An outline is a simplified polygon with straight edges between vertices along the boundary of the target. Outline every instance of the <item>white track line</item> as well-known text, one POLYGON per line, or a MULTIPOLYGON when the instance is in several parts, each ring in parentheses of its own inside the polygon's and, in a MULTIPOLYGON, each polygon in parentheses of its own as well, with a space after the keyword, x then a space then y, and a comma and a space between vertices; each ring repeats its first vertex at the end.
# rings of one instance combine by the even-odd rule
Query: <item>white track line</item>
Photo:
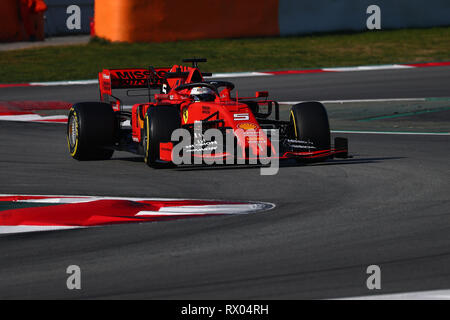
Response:
POLYGON ((379 65, 367 66, 345 67, 325 68, 321 69, 325 71, 340 72, 346 72, 365 71, 370 71, 385 70, 406 69, 416 68, 415 66, 405 65, 395 64, 391 64, 393 65, 379 65))
POLYGON ((346 298, 338 299, 336 300, 450 300, 450 290, 436 290, 432 291, 427 291, 411 292, 392 294, 388 294, 374 295, 355 297, 346 298))
POLYGON ((59 86, 78 85, 86 85, 97 84, 99 80, 95 79, 91 79, 87 80, 82 80, 62 81, 42 82, 33 82, 29 83, 29 85, 34 86, 59 86))
MULTIPOLYGON (((398 102, 419 101, 425 101, 429 99, 430 98, 390 98, 386 99, 359 99, 337 100, 323 100, 318 102, 325 103, 329 103, 327 104, 336 103, 342 104, 345 103, 354 103, 375 102, 398 102)), ((282 104, 295 104, 299 103, 306 102, 308 101, 283 101, 277 103, 282 104)))
POLYGON ((37 114, 25 114, 21 115, 0 115, 0 120, 9 121, 17 121, 38 122, 53 122, 48 120, 67 120, 67 116, 63 115, 49 116, 41 116, 37 114))
POLYGON ((4 234, 23 233, 30 232, 45 231, 66 230, 70 229, 85 228, 81 226, 46 226, 24 225, 20 225, 18 226, 0 226, 0 235, 4 234))
POLYGON ((216 214, 245 214, 266 209, 268 209, 265 204, 259 203, 249 204, 209 205, 195 206, 197 205, 187 206, 166 207, 162 207, 157 211, 141 211, 135 215, 137 216, 156 215, 193 215, 216 214))
POLYGON ((372 134, 393 135, 426 135, 445 136, 449 136, 450 132, 440 132, 436 133, 428 132, 399 132, 379 131, 360 131, 354 130, 356 131, 350 130, 331 130, 332 133, 354 134, 372 134))
POLYGON ((207 78, 211 79, 218 78, 234 78, 245 77, 264 76, 272 76, 272 74, 263 72, 237 72, 235 73, 215 73, 210 77, 204 77, 207 78))

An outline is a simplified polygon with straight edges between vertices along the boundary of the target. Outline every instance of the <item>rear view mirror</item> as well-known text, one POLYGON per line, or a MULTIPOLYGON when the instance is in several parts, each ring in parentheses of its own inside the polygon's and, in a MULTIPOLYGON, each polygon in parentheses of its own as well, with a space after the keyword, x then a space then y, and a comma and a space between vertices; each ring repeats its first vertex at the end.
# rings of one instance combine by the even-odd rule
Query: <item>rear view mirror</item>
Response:
POLYGON ((268 91, 257 91, 256 93, 256 97, 258 98, 263 97, 268 97, 269 94, 268 91))

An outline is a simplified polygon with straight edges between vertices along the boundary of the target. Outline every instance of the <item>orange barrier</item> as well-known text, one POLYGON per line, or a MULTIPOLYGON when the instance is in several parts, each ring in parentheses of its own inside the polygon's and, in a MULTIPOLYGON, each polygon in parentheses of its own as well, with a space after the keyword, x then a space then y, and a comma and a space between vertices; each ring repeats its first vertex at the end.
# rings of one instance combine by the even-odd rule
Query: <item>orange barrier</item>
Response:
POLYGON ((253 36, 267 36, 279 34, 278 19, 278 0, 231 0, 221 1, 199 0, 95 0, 95 30, 97 36, 113 41, 140 42, 155 42, 215 38, 223 38, 253 36))

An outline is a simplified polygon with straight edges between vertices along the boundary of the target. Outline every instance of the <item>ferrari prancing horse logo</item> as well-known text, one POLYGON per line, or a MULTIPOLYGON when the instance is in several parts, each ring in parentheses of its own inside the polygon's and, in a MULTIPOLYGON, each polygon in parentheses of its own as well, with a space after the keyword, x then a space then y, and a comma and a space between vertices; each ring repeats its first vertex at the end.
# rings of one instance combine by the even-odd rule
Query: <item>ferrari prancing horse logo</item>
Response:
POLYGON ((188 107, 184 107, 182 111, 182 115, 184 123, 186 124, 188 120, 188 107))

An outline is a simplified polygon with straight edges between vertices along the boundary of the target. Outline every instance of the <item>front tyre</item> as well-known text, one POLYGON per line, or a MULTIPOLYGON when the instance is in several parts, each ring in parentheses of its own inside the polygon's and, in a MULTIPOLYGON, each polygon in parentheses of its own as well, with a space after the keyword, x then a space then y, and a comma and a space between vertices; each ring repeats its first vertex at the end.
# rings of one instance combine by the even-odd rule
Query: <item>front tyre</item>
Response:
POLYGON ((297 140, 308 141, 313 143, 318 150, 330 150, 330 131, 328 117, 325 107, 320 102, 303 102, 305 103, 300 103, 293 106, 290 111, 291 133, 291 137, 297 140))
POLYGON ((109 104, 96 102, 87 102, 85 103, 78 103, 72 106, 69 112, 67 128, 67 134, 68 146, 70 154, 74 159, 82 161, 87 160, 106 160, 112 157, 114 150, 107 148, 112 145, 115 129, 115 119, 114 112, 109 104))
POLYGON ((180 110, 178 106, 156 106, 149 108, 145 116, 144 127, 143 145, 144 151, 144 160, 147 165, 151 167, 160 167, 169 164, 160 162, 160 143, 165 143, 170 142, 173 131, 179 128, 181 123, 180 110))

